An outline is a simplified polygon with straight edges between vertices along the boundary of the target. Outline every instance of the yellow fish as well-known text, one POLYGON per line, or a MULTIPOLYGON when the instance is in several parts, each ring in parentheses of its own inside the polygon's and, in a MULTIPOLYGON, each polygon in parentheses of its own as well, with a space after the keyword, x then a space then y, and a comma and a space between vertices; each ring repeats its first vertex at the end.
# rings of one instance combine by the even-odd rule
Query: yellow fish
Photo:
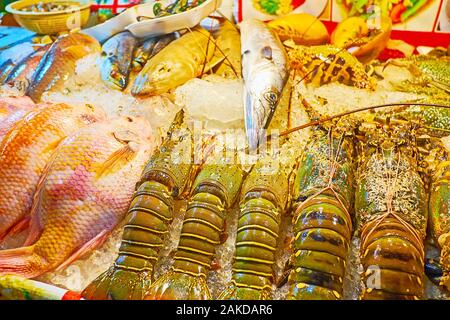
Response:
POLYGON ((149 60, 134 81, 131 91, 132 96, 149 96, 162 94, 183 84, 189 80, 197 77, 208 71, 212 66, 208 64, 213 56, 215 47, 213 41, 209 32, 200 27, 196 27, 168 45, 149 60))

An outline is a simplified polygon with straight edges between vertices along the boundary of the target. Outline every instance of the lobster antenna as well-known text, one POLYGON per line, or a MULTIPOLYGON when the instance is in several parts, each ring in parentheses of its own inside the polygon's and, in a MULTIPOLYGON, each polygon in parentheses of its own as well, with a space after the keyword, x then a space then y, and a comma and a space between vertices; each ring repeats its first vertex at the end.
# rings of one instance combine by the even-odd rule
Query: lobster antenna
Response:
MULTIPOLYGON (((203 65, 200 77, 201 77, 205 74, 204 73, 206 66, 208 58, 208 53, 210 49, 210 45, 212 36, 210 32, 209 33, 208 40, 205 55, 203 65)), ((187 29, 191 31, 189 28, 187 29)), ((202 34, 201 31, 200 34, 202 34)), ((218 46, 216 45, 215 45, 216 47, 218 46)))
MULTIPOLYGON (((331 116, 325 117, 325 118, 310 122, 287 130, 283 132, 278 135, 279 137, 283 136, 288 135, 299 130, 324 123, 336 119, 349 115, 364 111, 372 110, 391 107, 400 106, 421 106, 442 108, 446 109, 450 109, 450 105, 443 105, 427 103, 390 103, 388 104, 384 104, 372 106, 364 107, 349 111, 344 112, 331 116)), ((271 135, 267 136, 270 140, 271 135)), ((435 130, 440 130, 436 128, 435 130)))

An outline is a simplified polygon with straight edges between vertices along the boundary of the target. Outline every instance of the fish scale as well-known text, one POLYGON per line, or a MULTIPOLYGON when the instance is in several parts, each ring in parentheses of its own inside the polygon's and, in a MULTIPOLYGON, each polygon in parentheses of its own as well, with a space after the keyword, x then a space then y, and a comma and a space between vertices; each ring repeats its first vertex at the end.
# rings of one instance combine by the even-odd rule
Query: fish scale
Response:
POLYGON ((30 111, 36 107, 34 103, 30 98, 26 97, 6 97, 0 99, 0 145, 4 137, 14 124, 22 118, 30 111))

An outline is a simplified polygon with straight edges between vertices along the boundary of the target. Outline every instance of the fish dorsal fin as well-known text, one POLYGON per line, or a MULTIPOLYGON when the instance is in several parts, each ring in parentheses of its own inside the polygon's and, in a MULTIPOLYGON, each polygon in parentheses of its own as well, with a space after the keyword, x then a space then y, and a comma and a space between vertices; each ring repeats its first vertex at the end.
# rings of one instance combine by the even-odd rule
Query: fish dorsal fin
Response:
POLYGON ((120 170, 124 166, 128 164, 136 155, 136 152, 129 143, 125 143, 121 148, 117 150, 108 157, 103 163, 99 164, 98 168, 96 171, 96 178, 98 179, 120 170))
POLYGON ((261 53, 263 57, 264 58, 268 60, 272 60, 272 48, 269 46, 265 46, 261 49, 261 53))

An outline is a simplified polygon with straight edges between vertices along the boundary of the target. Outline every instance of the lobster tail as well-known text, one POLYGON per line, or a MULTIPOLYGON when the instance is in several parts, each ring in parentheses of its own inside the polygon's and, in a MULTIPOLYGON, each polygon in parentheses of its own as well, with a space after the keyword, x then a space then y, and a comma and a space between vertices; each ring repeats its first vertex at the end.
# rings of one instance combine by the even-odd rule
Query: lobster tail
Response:
POLYGON ((275 263, 275 257, 279 235, 281 216, 280 207, 276 206, 278 202, 274 194, 264 188, 261 190, 250 190, 246 195, 239 215, 236 243, 236 252, 235 259, 232 270, 233 274, 232 281, 220 296, 219 299, 247 300, 265 300, 271 298, 272 285, 274 278, 274 274, 273 267, 275 263))
POLYGON ((160 249, 163 245, 163 240, 168 231, 169 225, 172 221, 173 217, 173 199, 168 195, 169 191, 165 185, 155 181, 145 181, 138 189, 135 193, 129 211, 128 221, 124 228, 121 246, 119 250, 119 256, 116 261, 116 268, 132 271, 145 272, 152 272, 153 267, 157 260, 160 249))
POLYGON ((374 227, 373 223, 368 223, 362 231, 361 237, 362 241, 361 248, 361 262, 364 269, 363 280, 366 287, 362 296, 363 299, 406 299, 410 300, 418 299, 423 295, 424 255, 424 250, 420 236, 412 233, 412 229, 407 227, 397 219, 389 216, 374 227))
POLYGON ((261 158, 253 168, 243 185, 241 205, 237 229, 235 258, 232 269, 233 273, 231 282, 221 294, 218 299, 249 300, 262 300, 271 299, 272 293, 272 285, 274 281, 274 268, 279 237, 281 218, 284 213, 287 203, 289 184, 287 172, 288 168, 280 163, 274 161, 272 157, 261 158))
POLYGON ((290 259, 291 271, 289 277, 289 286, 288 299, 309 300, 332 300, 341 299, 343 295, 343 285, 346 268, 346 262, 353 228, 350 208, 353 201, 353 157, 354 147, 352 141, 341 134, 340 139, 335 139, 331 131, 327 134, 320 130, 313 138, 300 160, 299 167, 294 184, 293 221, 294 238, 292 242, 293 254, 290 259))
MULTIPOLYGON (((239 191, 243 175, 242 170, 237 166, 219 166, 215 164, 206 164, 197 177, 194 183, 192 195, 189 199, 177 248, 174 258, 174 262, 170 272, 164 275, 153 284, 149 292, 148 299, 210 299, 211 295, 206 283, 207 273, 211 269, 217 246, 222 242, 221 237, 225 228, 225 217, 228 209, 234 202, 239 191), (218 179, 211 180, 212 176, 218 179)), ((214 162, 218 159, 208 159, 214 162)))
POLYGON ((83 297, 88 300, 142 300, 151 283, 151 273, 146 271, 139 272, 134 270, 126 270, 117 268, 113 266, 106 271, 86 287, 82 293, 83 297))
POLYGON ((38 276, 49 270, 50 268, 49 264, 44 259, 34 251, 34 246, 30 246, 28 247, 23 247, 19 248, 0 251, 0 274, 11 274, 28 278, 33 278, 38 276))
POLYGON ((342 299, 343 283, 346 266, 346 257, 348 252, 351 235, 351 224, 347 211, 337 199, 324 193, 302 203, 295 211, 293 225, 295 237, 293 241, 294 254, 291 258, 292 271, 289 276, 289 299, 308 300, 322 299, 329 300, 342 299))
POLYGON ((174 264, 170 273, 163 276, 153 284, 149 294, 149 299, 157 299, 162 298, 173 299, 201 299, 207 297, 211 297, 205 281, 207 274, 211 267, 216 247, 220 242, 220 237, 224 227, 224 207, 223 203, 219 197, 213 194, 200 192, 194 195, 188 205, 184 220, 177 251, 174 257, 174 264), (181 289, 183 285, 189 285, 186 289, 181 289), (203 291, 197 291, 197 288, 202 288, 203 291), (191 291, 190 285, 194 286, 191 291))
POLYGON ((184 272, 178 272, 171 270, 158 279, 151 287, 145 298, 147 300, 208 300, 212 299, 209 289, 207 285, 205 276, 192 275, 184 272))

